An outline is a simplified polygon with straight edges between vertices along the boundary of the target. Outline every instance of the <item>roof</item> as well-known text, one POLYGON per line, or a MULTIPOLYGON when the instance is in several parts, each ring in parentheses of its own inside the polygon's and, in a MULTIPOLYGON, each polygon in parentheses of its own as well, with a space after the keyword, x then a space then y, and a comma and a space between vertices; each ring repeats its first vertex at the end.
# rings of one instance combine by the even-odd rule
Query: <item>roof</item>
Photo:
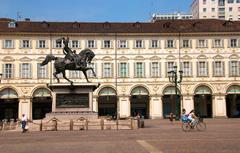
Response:
POLYGON ((203 19, 181 20, 158 20, 154 22, 130 22, 126 23, 108 22, 48 22, 44 21, 40 22, 32 21, 15 21, 17 27, 13 28, 9 28, 8 25, 13 20, 0 19, 0 33, 14 33, 18 32, 19 33, 180 33, 178 32, 185 33, 190 33, 213 32, 240 32, 240 21, 229 21, 213 19, 203 19))

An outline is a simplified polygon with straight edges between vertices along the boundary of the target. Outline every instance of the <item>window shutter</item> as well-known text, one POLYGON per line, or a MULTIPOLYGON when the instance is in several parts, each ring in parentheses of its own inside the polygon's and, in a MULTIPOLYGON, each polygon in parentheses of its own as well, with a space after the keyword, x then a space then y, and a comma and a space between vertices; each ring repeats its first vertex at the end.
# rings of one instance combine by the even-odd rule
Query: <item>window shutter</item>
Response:
POLYGON ((6 48, 5 43, 6 40, 2 40, 2 48, 6 48))
POLYGON ((229 76, 232 76, 232 62, 230 61, 228 61, 229 65, 228 63, 229 67, 229 76))
POLYGON ((52 40, 52 48, 57 48, 56 40, 52 40))
POLYGON ((189 40, 189 48, 192 48, 192 40, 189 40))
POLYGON ((118 71, 118 75, 116 76, 121 77, 121 72, 120 65, 122 64, 118 63, 118 68, 117 66, 118 71))
POLYGON ((212 62, 213 75, 214 77, 216 75, 215 70, 215 61, 212 62))
POLYGON ((208 61, 204 62, 206 63, 206 70, 205 75, 208 76, 209 76, 209 68, 208 61))
POLYGON ((224 47, 224 39, 221 39, 221 47, 224 47))
POLYGON ((177 43, 175 39, 173 39, 173 48, 176 48, 176 43, 177 43))
POLYGON ((32 66, 30 62, 29 64, 29 71, 28 78, 32 78, 32 66))
POLYGON ((141 77, 145 77, 145 63, 143 61, 143 76, 141 77))
POLYGON ((48 48, 49 44, 49 41, 47 40, 45 40, 45 48, 48 48))
POLYGON ((134 77, 138 77, 137 76, 136 63, 135 61, 134 66, 134 77))
POLYGON ((3 75, 2 73, 4 79, 5 77, 6 79, 6 75, 5 66, 7 65, 3 64, 2 65, 2 71, 3 75))
POLYGON ((237 47, 240 47, 240 39, 237 39, 237 47))
POLYGON ((200 66, 199 61, 196 62, 197 66, 197 76, 200 76, 200 66))
POLYGON ((222 66, 222 72, 221 76, 225 76, 225 62, 223 61, 221 62, 222 66))
POLYGON ((37 63, 37 78, 40 78, 40 70, 41 66, 40 68, 40 63, 37 63))
POLYGON ((88 44, 88 40, 85 40, 85 48, 89 48, 88 44))
POLYGON ((154 76, 152 74, 152 62, 150 62, 149 65, 149 71, 150 77, 154 76))
POLYGON ((11 78, 14 78, 15 76, 15 65, 13 63, 12 65, 11 74, 12 72, 11 78))
POLYGON ((69 45, 68 43, 69 48, 72 48, 72 40, 69 40, 69 45))
POLYGON ((129 67, 129 63, 127 63, 126 72, 127 73, 126 77, 129 77, 130 71, 129 73, 130 68, 129 67))
POLYGON ((39 40, 36 40, 36 48, 39 48, 39 40))
POLYGON ((127 39, 126 42, 126 48, 130 48, 129 47, 128 44, 129 46, 127 39))
POLYGON ((145 42, 146 41, 142 40, 142 48, 145 48, 145 42))
POLYGON ((159 68, 158 76, 161 77, 162 77, 161 72, 161 62, 158 63, 159 67, 158 70, 159 68))
MULTIPOLYGON (((114 68, 113 70, 114 65, 115 64, 111 63, 111 76, 109 77, 114 77, 114 68)), ((117 77, 116 75, 115 77, 117 77)))
POLYGON ((231 39, 228 39, 228 46, 230 49, 231 45, 231 39))
POLYGON ((168 62, 165 62, 165 77, 168 77, 168 62))
POLYGON ((15 48, 15 40, 12 40, 12 48, 15 48))
POLYGON ((193 76, 192 71, 192 62, 189 62, 189 75, 192 76, 193 76))
POLYGON ((104 64, 105 63, 101 63, 102 67, 101 65, 102 69, 102 76, 104 79, 105 75, 104 64))
POLYGON ((19 77, 22 78, 22 63, 20 63, 19 66, 19 77))
POLYGON ((205 40, 205 47, 208 48, 208 40, 205 40))

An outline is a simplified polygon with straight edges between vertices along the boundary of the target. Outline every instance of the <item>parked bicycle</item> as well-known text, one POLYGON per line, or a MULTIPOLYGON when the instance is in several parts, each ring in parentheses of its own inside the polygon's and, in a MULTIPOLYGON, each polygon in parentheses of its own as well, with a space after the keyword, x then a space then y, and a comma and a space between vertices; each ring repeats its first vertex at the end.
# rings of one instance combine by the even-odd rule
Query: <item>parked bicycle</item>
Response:
POLYGON ((206 129, 206 123, 204 123, 202 118, 196 118, 192 124, 191 121, 187 119, 182 119, 182 130, 186 132, 190 131, 191 129, 195 129, 195 128, 199 131, 205 131, 206 129))

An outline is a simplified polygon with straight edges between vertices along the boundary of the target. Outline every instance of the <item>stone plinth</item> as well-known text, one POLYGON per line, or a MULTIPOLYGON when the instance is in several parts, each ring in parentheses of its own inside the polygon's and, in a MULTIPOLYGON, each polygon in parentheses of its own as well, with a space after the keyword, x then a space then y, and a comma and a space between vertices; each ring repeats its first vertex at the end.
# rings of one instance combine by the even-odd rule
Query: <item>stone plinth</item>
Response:
POLYGON ((74 83, 74 85, 66 84, 52 84, 48 85, 48 87, 52 92, 53 101, 52 102, 52 112, 45 115, 47 119, 54 117, 61 119, 67 120, 70 119, 77 119, 81 117, 83 117, 89 119, 97 119, 98 115, 97 113, 93 111, 93 93, 95 89, 99 87, 99 83, 84 83, 78 84, 74 83))

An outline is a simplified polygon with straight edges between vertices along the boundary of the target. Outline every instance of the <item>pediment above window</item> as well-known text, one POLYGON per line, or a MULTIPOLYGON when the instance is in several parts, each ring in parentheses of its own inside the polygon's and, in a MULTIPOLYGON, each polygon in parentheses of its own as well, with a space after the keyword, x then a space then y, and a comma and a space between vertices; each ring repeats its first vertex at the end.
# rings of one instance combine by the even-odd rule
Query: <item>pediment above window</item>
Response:
POLYGON ((37 58, 37 61, 44 61, 45 59, 45 57, 41 57, 37 58))
POLYGON ((223 59, 224 57, 220 55, 217 55, 212 58, 214 59, 223 59))
POLYGON ((20 58, 21 63, 22 62, 30 61, 33 60, 27 57, 22 57, 24 58, 20 58))
POLYGON ((160 60, 161 58, 157 56, 153 56, 149 59, 152 60, 160 60))
POLYGON ((125 61, 130 59, 124 56, 122 56, 117 59, 120 60, 124 61, 125 59, 125 61))
POLYGON ((192 58, 192 57, 188 55, 185 55, 181 58, 184 60, 191 60, 192 58))
POLYGON ((202 54, 203 55, 199 55, 197 58, 198 60, 202 60, 207 59, 207 56, 202 54))
POLYGON ((176 60, 176 57, 172 55, 170 55, 166 57, 166 60, 176 60))
POLYGON ((239 59, 239 56, 237 54, 233 54, 228 58, 233 59, 239 59))
POLYGON ((137 56, 133 59, 138 60, 143 60, 146 59, 142 56, 137 56))
POLYGON ((5 62, 12 62, 16 60, 14 58, 10 56, 7 56, 3 58, 2 61, 5 62))
POLYGON ((113 60, 114 59, 109 56, 106 56, 102 58, 102 60, 107 61, 113 60))

